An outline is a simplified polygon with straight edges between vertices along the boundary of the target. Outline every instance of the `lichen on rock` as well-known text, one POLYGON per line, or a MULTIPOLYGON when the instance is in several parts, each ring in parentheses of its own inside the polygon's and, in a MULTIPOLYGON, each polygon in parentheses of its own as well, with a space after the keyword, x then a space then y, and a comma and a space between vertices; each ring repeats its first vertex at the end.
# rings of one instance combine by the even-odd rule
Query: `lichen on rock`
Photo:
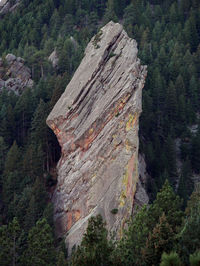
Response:
POLYGON ((122 26, 117 23, 110 22, 102 28, 99 35, 94 36, 86 48, 84 57, 67 88, 52 110, 47 119, 47 123, 56 134, 62 150, 62 154, 57 166, 58 172, 58 183, 53 195, 54 211, 54 216, 57 234, 61 236, 65 235, 67 244, 70 250, 73 245, 79 243, 90 217, 99 213, 106 219, 108 229, 119 233, 126 219, 130 217, 133 209, 135 192, 138 181, 138 142, 139 116, 142 110, 141 104, 142 90, 147 72, 146 67, 141 65, 137 55, 137 46, 136 41, 128 37, 122 26), (112 212, 113 209, 117 210, 114 216, 112 212))

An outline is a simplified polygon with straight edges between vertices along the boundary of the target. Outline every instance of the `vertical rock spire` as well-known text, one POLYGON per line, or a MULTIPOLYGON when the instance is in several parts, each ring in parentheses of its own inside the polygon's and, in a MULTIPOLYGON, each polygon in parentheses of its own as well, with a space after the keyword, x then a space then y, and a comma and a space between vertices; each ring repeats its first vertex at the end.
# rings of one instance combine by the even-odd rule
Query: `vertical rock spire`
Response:
POLYGON ((65 91, 54 107, 47 119, 47 123, 56 135, 62 149, 62 156, 57 166, 58 170, 58 183, 53 196, 54 210, 54 216, 57 234, 61 236, 66 235, 66 242, 70 249, 75 244, 79 243, 90 217, 99 213, 106 219, 108 229, 113 230, 119 233, 126 219, 131 215, 134 202, 134 196, 138 179, 138 150, 139 142, 138 138, 139 118, 141 111, 142 90, 147 72, 146 67, 141 65, 137 55, 137 45, 135 40, 129 38, 119 23, 108 22, 92 39, 85 50, 85 56, 65 91))

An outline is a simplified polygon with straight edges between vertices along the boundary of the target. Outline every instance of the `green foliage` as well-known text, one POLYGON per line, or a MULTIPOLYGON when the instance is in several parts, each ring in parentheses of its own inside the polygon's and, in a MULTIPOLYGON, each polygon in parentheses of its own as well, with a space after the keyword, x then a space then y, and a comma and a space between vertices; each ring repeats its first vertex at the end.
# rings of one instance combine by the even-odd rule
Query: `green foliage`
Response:
POLYGON ((184 208, 186 205, 187 200, 188 202, 189 197, 193 191, 194 187, 193 181, 191 177, 192 177, 191 167, 190 165, 190 161, 188 160, 183 163, 179 184, 177 192, 182 199, 183 197, 184 203, 184 208))
POLYGON ((106 24, 110 21, 113 20, 111 21, 117 22, 118 19, 115 12, 114 4, 114 0, 108 0, 107 2, 107 6, 105 11, 104 18, 103 17, 104 24, 106 24))
POLYGON ((111 210, 112 215, 113 214, 117 214, 118 213, 118 209, 116 208, 115 208, 111 210))
POLYGON ((88 223, 88 226, 86 232, 83 237, 81 244, 73 254, 71 260, 70 265, 104 265, 112 265, 111 262, 110 256, 113 248, 110 242, 108 241, 107 236, 107 231, 101 215, 97 215, 96 217, 91 217, 88 223))
POLYGON ((57 261, 56 266, 67 266, 68 264, 66 260, 63 252, 61 250, 58 255, 58 257, 57 261))
POLYGON ((187 215, 184 220, 183 223, 180 233, 178 235, 178 249, 184 262, 187 264, 189 260, 189 255, 194 253, 200 249, 200 199, 199 195, 200 195, 199 187, 197 187, 197 190, 193 192, 192 196, 191 194, 191 199, 188 203, 188 207, 186 209, 186 213, 187 215))
POLYGON ((190 255, 189 262, 190 260, 190 265, 193 266, 198 266, 200 263, 200 252, 196 252, 196 253, 190 255))
POLYGON ((97 49, 99 48, 98 43, 101 39, 101 35, 104 33, 100 30, 95 36, 93 42, 94 47, 97 49))
POLYGON ((124 237, 121 239, 113 253, 115 253, 113 255, 114 265, 140 265, 141 257, 141 250, 144 245, 149 232, 148 223, 148 214, 149 214, 147 206, 144 206, 136 215, 134 219, 128 224, 128 228, 124 233, 124 237))
POLYGON ((160 266, 181 266, 182 264, 180 260, 179 255, 175 252, 171 252, 170 254, 164 253, 163 254, 161 260, 160 266))
POLYGON ((175 234, 174 233, 172 227, 167 221, 165 214, 163 212, 163 214, 159 219, 159 223, 157 223, 153 229, 153 230, 149 235, 147 239, 145 247, 142 250, 142 257, 148 266, 149 265, 157 265, 160 261, 161 256, 163 252, 169 252, 171 251, 173 247, 175 234))
POLYGON ((19 241, 20 229, 19 224, 15 216, 12 221, 12 222, 9 223, 7 227, 6 225, 0 227, 0 259, 1 265, 6 265, 4 266, 11 265, 16 265, 16 264, 18 260, 19 245, 19 241))
POLYGON ((52 231, 50 227, 47 223, 45 219, 40 219, 36 224, 29 232, 28 237, 28 244, 27 249, 24 254, 23 260, 23 264, 28 265, 55 265, 55 252, 53 244, 53 238, 52 231))
POLYGON ((7 154, 5 162, 5 169, 4 173, 7 174, 7 173, 16 171, 20 167, 19 163, 21 155, 20 151, 16 142, 15 140, 13 144, 14 145, 12 145, 7 154))
POLYGON ((179 197, 175 195, 172 188, 170 186, 168 181, 166 181, 161 190, 157 195, 156 199, 150 207, 145 206, 138 212, 132 221, 128 225, 128 230, 124 232, 124 237, 122 238, 114 252, 115 264, 118 265, 141 265, 141 258, 145 265, 156 265, 159 263, 161 256, 164 251, 170 252, 176 242, 176 234, 178 231, 182 221, 183 213, 180 208, 181 208, 181 201, 179 197))

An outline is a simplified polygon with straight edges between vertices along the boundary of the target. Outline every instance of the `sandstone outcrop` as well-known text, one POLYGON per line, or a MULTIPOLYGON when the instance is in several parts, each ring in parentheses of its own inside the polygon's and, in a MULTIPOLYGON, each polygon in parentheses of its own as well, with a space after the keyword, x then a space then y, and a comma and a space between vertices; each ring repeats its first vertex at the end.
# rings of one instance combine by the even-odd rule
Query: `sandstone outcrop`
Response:
POLYGON ((12 54, 8 54, 5 58, 5 63, 0 57, 0 91, 4 88, 8 90, 8 91, 12 91, 16 94, 18 95, 22 93, 25 87, 30 87, 30 89, 33 85, 33 81, 31 78, 31 71, 28 67, 24 65, 24 61, 23 59, 12 54))
POLYGON ((100 30, 98 34, 92 38, 85 51, 85 55, 80 65, 63 94, 54 107, 47 119, 47 123, 56 135, 62 149, 62 154, 57 166, 58 174, 58 183, 52 198, 54 205, 54 216, 57 234, 66 237, 66 243, 70 249, 75 244, 79 243, 90 217, 99 213, 106 219, 108 229, 116 231, 119 235, 126 220, 132 213, 138 178, 138 150, 139 142, 138 138, 139 118, 141 111, 142 90, 147 72, 146 67, 141 65, 137 55, 137 45, 135 40, 129 38, 120 24, 111 22, 100 30))

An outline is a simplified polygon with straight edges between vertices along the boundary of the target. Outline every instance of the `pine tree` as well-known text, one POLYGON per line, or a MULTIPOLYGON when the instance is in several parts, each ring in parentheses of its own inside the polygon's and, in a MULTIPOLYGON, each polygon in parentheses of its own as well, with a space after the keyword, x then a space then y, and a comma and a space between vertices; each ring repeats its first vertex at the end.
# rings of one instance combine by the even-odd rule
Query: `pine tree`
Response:
POLYGON ((56 261, 56 266, 67 266, 68 264, 65 257, 63 252, 61 250, 58 255, 57 262, 56 261))
POLYGON ((183 214, 182 210, 181 212, 182 201, 174 192, 172 188, 169 184, 169 180, 166 180, 162 188, 157 194, 156 199, 150 207, 149 210, 150 215, 151 213, 151 221, 149 225, 151 229, 156 223, 156 222, 162 214, 163 213, 165 213, 166 219, 173 231, 176 232, 178 228, 181 225, 183 214))
POLYGON ((182 264, 178 254, 175 252, 171 252, 170 254, 164 253, 163 254, 161 259, 161 263, 160 266, 181 266, 182 264))
POLYGON ((170 82, 169 86, 167 90, 166 101, 166 109, 168 116, 169 120, 172 121, 177 121, 177 97, 175 87, 173 83, 174 82, 170 82))
POLYGON ((183 205, 186 206, 186 204, 190 196, 193 191, 194 187, 194 184, 192 179, 192 175, 190 161, 187 159, 183 164, 180 178, 179 183, 178 189, 177 192, 180 197, 184 199, 183 205))
POLYGON ((108 0, 106 9, 103 20, 104 22, 104 24, 106 24, 110 21, 113 20, 111 21, 117 22, 118 18, 117 20, 117 17, 115 13, 114 6, 114 0, 108 0))
POLYGON ((101 215, 97 215, 96 217, 91 217, 88 223, 88 226, 86 232, 83 237, 81 244, 77 249, 72 256, 71 265, 95 265, 111 265, 110 256, 110 255, 112 251, 112 247, 107 238, 107 231, 101 215))
POLYGON ((20 230, 19 224, 15 216, 12 221, 13 222, 10 222, 8 226, 6 225, 0 227, 0 261, 2 266, 13 265, 13 266, 17 265, 18 255, 19 244, 18 242, 19 238, 20 230))
POLYGON ((150 221, 149 218, 148 206, 143 206, 140 211, 137 212, 134 218, 134 219, 129 220, 131 221, 127 224, 127 229, 125 230, 122 238, 119 242, 116 248, 113 253, 112 257, 113 259, 114 265, 140 265, 141 261, 141 250, 144 246, 149 233, 149 227, 148 225, 150 221))
POLYGON ((198 266, 200 263, 200 252, 195 252, 194 254, 190 255, 189 262, 190 260, 190 266, 198 266))
POLYGON ((182 227, 179 234, 178 235, 177 240, 178 238, 178 250, 184 263, 188 266, 189 256, 189 255, 199 251, 200 247, 200 189, 198 185, 196 189, 191 196, 191 200, 188 202, 188 206, 185 211, 187 216, 185 218, 183 222, 182 227))
POLYGON ((15 170, 20 169, 20 163, 19 163, 21 158, 21 154, 20 149, 19 149, 17 144, 15 140, 13 143, 13 144, 9 150, 6 157, 5 163, 5 167, 4 174, 8 174, 6 173, 17 171, 15 170))
POLYGON ((168 222, 166 217, 164 213, 163 213, 161 217, 159 218, 159 222, 154 228, 152 232, 150 232, 147 240, 144 249, 142 249, 142 257, 145 261, 147 265, 158 265, 160 261, 162 253, 165 252, 169 252, 173 249, 174 239, 175 235, 172 228, 168 222))
POLYGON ((0 175, 3 173, 5 160, 6 157, 7 145, 6 145, 4 140, 3 137, 0 136, 0 175))
POLYGON ((191 162, 193 170, 197 173, 199 173, 200 171, 200 131, 199 129, 197 135, 192 138, 191 149, 191 162))
POLYGON ((175 145, 175 144, 171 136, 168 136, 167 140, 166 141, 165 146, 166 162, 166 170, 168 171, 170 184, 174 185, 175 183, 175 179, 177 176, 176 158, 175 145))
POLYGON ((53 243, 53 237, 52 232, 50 227, 47 223, 45 219, 41 219, 36 223, 35 227, 32 227, 28 235, 28 244, 26 252, 25 250, 23 261, 25 265, 45 265, 43 266, 50 265, 55 265, 55 251, 53 243))
POLYGON ((21 176, 20 172, 21 166, 21 153, 16 143, 15 141, 9 150, 6 156, 4 171, 2 177, 2 186, 3 184, 2 191, 3 201, 5 205, 4 212, 7 213, 9 218, 12 218, 16 210, 15 209, 15 204, 16 194, 19 192, 21 184, 21 176))
POLYGON ((37 158, 38 156, 41 160, 40 164, 41 162, 43 165, 43 170, 47 169, 48 171, 49 169, 49 158, 48 160, 49 154, 49 150, 48 135, 49 129, 46 124, 46 119, 48 111, 48 105, 43 102, 45 101, 41 100, 33 116, 33 119, 31 125, 31 132, 32 144, 37 145, 38 151, 37 150, 38 153, 37 158))

